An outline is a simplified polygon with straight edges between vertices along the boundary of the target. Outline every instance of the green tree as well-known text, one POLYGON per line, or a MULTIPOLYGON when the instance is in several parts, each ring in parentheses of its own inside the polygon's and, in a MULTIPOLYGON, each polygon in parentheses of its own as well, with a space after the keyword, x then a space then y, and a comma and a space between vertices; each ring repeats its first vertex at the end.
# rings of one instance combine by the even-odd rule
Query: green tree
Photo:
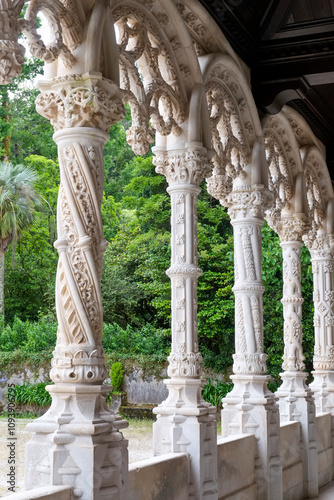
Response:
POLYGON ((13 165, 10 163, 2 162, 0 165, 0 312, 4 317, 4 265, 5 261, 4 257, 10 243, 13 242, 14 246, 21 234, 23 229, 32 223, 37 195, 33 187, 33 185, 36 180, 36 173, 31 169, 21 165, 13 165))
POLYGON ((25 159, 25 165, 37 173, 38 178, 35 184, 35 189, 42 198, 41 202, 38 206, 35 215, 34 223, 18 243, 16 251, 15 269, 10 266, 11 248, 6 256, 5 293, 6 322, 12 322, 15 316, 19 316, 23 320, 35 321, 40 315, 51 314, 52 318, 55 314, 55 282, 58 254, 53 245, 56 237, 56 208, 60 178, 58 164, 41 156, 31 155, 25 159))

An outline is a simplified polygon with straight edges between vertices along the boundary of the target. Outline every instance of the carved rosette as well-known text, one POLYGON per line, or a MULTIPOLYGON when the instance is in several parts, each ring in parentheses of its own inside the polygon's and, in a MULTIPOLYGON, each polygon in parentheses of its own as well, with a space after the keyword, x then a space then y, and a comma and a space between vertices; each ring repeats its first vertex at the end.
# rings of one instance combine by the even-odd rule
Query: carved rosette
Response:
POLYGON ((199 184, 212 168, 205 148, 194 147, 181 152, 167 152, 155 150, 155 159, 156 171, 166 176, 169 184, 168 191, 171 197, 172 212, 171 219, 172 232, 171 243, 172 248, 171 267, 166 271, 171 280, 172 290, 172 350, 169 359, 168 375, 172 378, 199 378, 202 373, 201 365, 202 357, 198 351, 197 332, 197 281, 202 272, 198 266, 197 247, 197 198, 200 191, 199 184))
POLYGON ((315 342, 313 364, 315 371, 320 370, 334 370, 334 286, 333 282, 334 264, 334 240, 332 234, 317 234, 309 232, 304 240, 310 251, 312 259, 313 285, 314 287, 313 295, 314 305, 314 320, 315 342))
POLYGON ((61 178, 58 203, 58 238, 55 245, 59 253, 56 292, 57 317, 59 325, 56 346, 52 363, 51 377, 54 382, 101 384, 107 375, 103 357, 102 340, 102 324, 103 320, 100 284, 103 255, 106 245, 103 235, 101 212, 104 170, 103 165, 103 147, 108 137, 105 132, 112 123, 119 120, 123 112, 120 95, 115 84, 102 79, 99 75, 78 75, 62 78, 57 78, 42 86, 44 92, 37 98, 37 110, 44 116, 49 118, 57 131, 54 136, 58 149, 61 178))

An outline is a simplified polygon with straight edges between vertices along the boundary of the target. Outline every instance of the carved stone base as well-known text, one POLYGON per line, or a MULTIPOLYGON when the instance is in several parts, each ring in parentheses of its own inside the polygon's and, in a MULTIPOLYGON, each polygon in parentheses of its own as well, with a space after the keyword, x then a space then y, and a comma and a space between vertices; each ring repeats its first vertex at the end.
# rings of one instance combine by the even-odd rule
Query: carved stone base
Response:
POLYGON ((26 446, 26 478, 25 485, 26 489, 49 485, 73 485, 73 498, 79 498, 83 500, 120 500, 126 498, 126 493, 124 489, 127 483, 128 461, 127 440, 124 439, 120 429, 128 426, 127 422, 110 413, 105 403, 105 397, 110 390, 109 386, 96 386, 64 384, 46 387, 52 397, 52 405, 47 413, 27 426, 28 430, 35 433, 26 446))
POLYGON ((310 388, 306 384, 307 373, 303 372, 285 372, 280 375, 283 382, 276 394, 279 399, 280 416, 281 422, 299 421, 301 426, 301 441, 300 446, 303 465, 304 487, 305 498, 314 498, 318 497, 317 453, 315 435, 315 407, 313 394, 310 388))
POLYGON ((266 387, 270 377, 265 375, 234 375, 230 377, 234 383, 234 389, 223 399, 222 422, 222 437, 239 434, 254 434, 257 439, 257 452, 255 476, 258 488, 258 500, 282 500, 282 469, 280 461, 280 430, 278 406, 274 394, 266 387))
POLYGON ((153 433, 154 455, 169 453, 187 452, 190 456, 190 491, 189 500, 217 500, 218 496, 217 489, 217 441, 216 418, 216 408, 203 400, 201 394, 204 382, 198 379, 170 379, 165 381, 169 391, 169 398, 152 411, 157 414, 157 420, 153 426, 153 433))
POLYGON ((317 370, 311 373, 314 377, 314 381, 310 384, 310 389, 313 391, 317 413, 330 412, 334 417, 334 370, 317 370))

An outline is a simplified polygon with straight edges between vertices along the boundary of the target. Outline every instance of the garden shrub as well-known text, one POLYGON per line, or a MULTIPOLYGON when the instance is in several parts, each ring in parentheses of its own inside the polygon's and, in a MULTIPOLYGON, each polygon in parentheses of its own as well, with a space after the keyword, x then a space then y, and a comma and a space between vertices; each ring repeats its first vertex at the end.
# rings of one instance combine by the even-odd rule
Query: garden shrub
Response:
POLYGON ((232 389, 234 385, 230 382, 226 383, 215 380, 209 378, 206 383, 203 389, 202 395, 204 400, 214 406, 218 408, 222 408, 222 400, 232 389))
POLYGON ((115 362, 111 367, 110 372, 111 384, 113 388, 114 392, 121 392, 123 383, 125 370, 124 369, 122 363, 118 362, 115 362))
POLYGON ((49 406, 51 403, 51 398, 50 394, 46 391, 45 387, 50 384, 41 382, 36 384, 30 384, 16 385, 14 389, 15 404, 18 405, 23 404, 27 404, 40 407, 49 406))

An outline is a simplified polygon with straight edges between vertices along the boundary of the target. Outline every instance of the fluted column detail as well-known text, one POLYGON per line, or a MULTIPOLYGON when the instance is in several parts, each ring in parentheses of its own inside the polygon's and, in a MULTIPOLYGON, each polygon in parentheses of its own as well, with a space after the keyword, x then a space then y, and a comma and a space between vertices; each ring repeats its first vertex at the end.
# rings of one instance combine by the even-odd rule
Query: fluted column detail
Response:
POLYGON ((113 500, 125 499, 128 468, 127 443, 119 430, 128 424, 109 412, 104 400, 111 387, 102 384, 107 375, 102 348, 103 317, 100 284, 103 258, 106 242, 103 236, 101 210, 104 171, 103 162, 103 147, 108 137, 107 131, 112 123, 120 119, 124 115, 120 92, 114 83, 104 79, 98 73, 55 78, 40 85, 42 92, 37 99, 36 106, 39 113, 48 118, 56 130, 54 137, 57 144, 61 179, 60 183, 57 214, 58 238, 55 244, 59 254, 56 284, 56 304, 58 324, 57 343, 53 354, 51 376, 55 384, 46 388, 52 396, 52 406, 44 416, 28 425, 34 436, 27 446, 26 488, 54 484, 70 484, 73 488, 73 495, 84 500, 98 499, 107 497, 113 500))
POLYGON ((168 370, 169 379, 165 381, 169 394, 168 398, 153 411, 158 415, 153 431, 154 454, 159 455, 164 453, 184 451, 190 453, 190 493, 189 500, 217 499, 216 409, 202 399, 201 393, 204 382, 201 378, 202 372, 202 358, 198 348, 197 319, 197 281, 202 272, 198 266, 197 245, 197 198, 200 191, 199 184, 212 169, 207 150, 198 143, 190 143, 182 150, 165 151, 155 148, 155 162, 157 172, 166 176, 169 185, 167 190, 171 197, 171 267, 166 271, 171 280, 172 298, 172 344, 168 370))

